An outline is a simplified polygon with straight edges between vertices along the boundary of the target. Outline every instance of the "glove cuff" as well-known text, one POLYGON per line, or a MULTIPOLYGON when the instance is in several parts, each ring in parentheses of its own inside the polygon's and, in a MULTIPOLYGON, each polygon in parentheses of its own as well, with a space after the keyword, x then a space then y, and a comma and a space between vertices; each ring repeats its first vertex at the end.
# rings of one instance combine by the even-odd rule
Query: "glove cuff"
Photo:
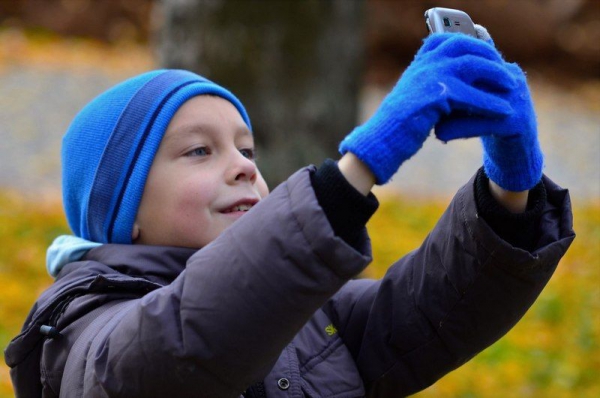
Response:
POLYGON ((363 125, 357 127, 340 143, 339 151, 342 155, 347 152, 351 152, 367 165, 376 178, 376 185, 386 184, 398 170, 401 164, 415 154, 423 145, 424 141, 431 131, 427 121, 433 118, 425 108, 421 112, 421 117, 411 119, 409 124, 404 118, 398 119, 393 112, 386 109, 379 111, 363 125))
POLYGON ((371 129, 372 126, 364 125, 356 128, 340 143, 339 151, 342 155, 348 152, 351 152, 367 165, 375 177, 377 185, 382 185, 387 183, 398 170, 401 164, 416 153, 423 144, 413 139, 410 134, 392 134, 401 128, 395 126, 391 129, 389 125, 385 126, 379 125, 379 128, 371 129))
POLYGON ((493 158, 485 150, 483 160, 485 173, 489 178, 502 188, 509 191, 517 192, 529 190, 536 186, 541 179, 544 160, 537 140, 527 155, 522 157, 512 156, 504 156, 499 160, 497 152, 493 158))

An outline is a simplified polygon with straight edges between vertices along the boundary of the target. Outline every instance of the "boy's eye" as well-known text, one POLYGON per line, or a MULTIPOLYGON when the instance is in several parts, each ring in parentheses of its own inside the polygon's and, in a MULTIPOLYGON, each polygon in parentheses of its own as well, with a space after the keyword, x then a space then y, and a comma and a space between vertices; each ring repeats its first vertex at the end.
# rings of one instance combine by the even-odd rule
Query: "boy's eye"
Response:
POLYGON ((186 156, 206 156, 210 154, 210 151, 208 147, 197 147, 199 148, 195 148, 190 151, 186 153, 186 156))
POLYGON ((247 158, 251 160, 256 160, 256 150, 252 148, 243 148, 239 150, 242 155, 247 158))

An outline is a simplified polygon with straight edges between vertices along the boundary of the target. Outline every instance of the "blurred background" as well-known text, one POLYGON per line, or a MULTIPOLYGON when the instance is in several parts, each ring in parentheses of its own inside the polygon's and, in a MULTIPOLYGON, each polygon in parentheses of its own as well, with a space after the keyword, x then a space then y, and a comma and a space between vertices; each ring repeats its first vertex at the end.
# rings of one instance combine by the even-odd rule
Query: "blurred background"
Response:
MULTIPOLYGON (((455 397, 585 397, 600 396, 600 115, 600 0, 463 0, 447 1, 335 0, 0 0, 0 253, 0 347, 4 347, 17 332, 34 299, 51 281, 44 268, 45 249, 56 235, 67 232, 60 201, 60 142, 72 118, 87 102, 117 82, 147 70, 164 67, 191 69, 233 90, 250 111, 259 151, 259 166, 272 188, 301 166, 336 156, 337 143, 358 123, 368 118, 408 65, 426 34, 423 16, 425 9, 438 6, 462 9, 488 29, 507 60, 518 63, 527 71, 538 116, 540 141, 546 157, 546 175, 571 190, 578 238, 544 293, 519 325, 498 343, 418 396, 455 397)), ((375 259, 365 276, 380 277, 392 260, 418 246, 451 197, 481 165, 481 148, 477 139, 445 143, 430 138, 418 155, 406 162, 390 184, 377 190, 383 207, 368 226, 373 238, 375 259)), ((12 397, 8 371, 2 360, 0 367, 0 397, 12 397)))

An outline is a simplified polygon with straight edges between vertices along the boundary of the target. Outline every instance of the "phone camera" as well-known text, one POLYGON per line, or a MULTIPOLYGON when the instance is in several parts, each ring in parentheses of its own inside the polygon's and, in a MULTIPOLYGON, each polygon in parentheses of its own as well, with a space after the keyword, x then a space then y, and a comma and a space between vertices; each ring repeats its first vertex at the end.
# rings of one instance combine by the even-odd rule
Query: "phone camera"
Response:
POLYGON ((451 22, 450 22, 449 18, 445 17, 443 19, 444 26, 449 27, 451 26, 451 22))

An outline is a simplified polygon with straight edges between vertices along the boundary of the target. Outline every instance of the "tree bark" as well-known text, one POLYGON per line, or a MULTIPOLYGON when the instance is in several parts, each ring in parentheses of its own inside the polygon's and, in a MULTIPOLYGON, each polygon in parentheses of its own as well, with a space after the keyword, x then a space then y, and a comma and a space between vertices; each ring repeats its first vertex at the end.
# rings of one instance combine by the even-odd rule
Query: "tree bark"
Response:
POLYGON ((357 123, 358 94, 363 70, 364 44, 364 0, 340 0, 272 1, 224 0, 201 1, 187 0, 166 0, 158 3, 154 13, 159 61, 162 67, 190 69, 228 88, 242 100, 250 115, 259 153, 259 167, 271 186, 279 183, 300 167, 310 163, 320 164, 324 157, 337 157, 337 144, 357 123))

